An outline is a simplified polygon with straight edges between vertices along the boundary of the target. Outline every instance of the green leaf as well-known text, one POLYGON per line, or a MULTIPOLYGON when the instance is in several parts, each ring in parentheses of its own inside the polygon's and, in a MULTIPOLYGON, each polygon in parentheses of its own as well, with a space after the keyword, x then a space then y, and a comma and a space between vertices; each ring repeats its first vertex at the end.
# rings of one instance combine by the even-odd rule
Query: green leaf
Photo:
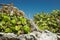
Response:
POLYGON ((25 33, 29 33, 30 31, 30 29, 26 24, 23 29, 25 33))
POLYGON ((50 18, 47 18, 47 20, 50 20, 50 18))
POLYGON ((15 31, 15 27, 11 26, 10 29, 14 31, 15 31))
POLYGON ((9 28, 7 28, 6 27, 5 32, 9 33, 13 31, 9 28))
POLYGON ((11 20, 11 23, 16 24, 16 20, 12 19, 14 20, 11 20))
POLYGON ((20 35, 21 31, 20 29, 17 33, 17 35, 20 35))
POLYGON ((3 16, 3 20, 6 21, 10 20, 10 17, 6 16, 3 16))
POLYGON ((21 21, 18 21, 17 24, 21 24, 21 21))
POLYGON ((44 30, 44 27, 40 27, 39 26, 40 30, 44 30))
POLYGON ((26 24, 26 19, 24 17, 22 20, 22 24, 26 24))
POLYGON ((15 26, 15 30, 19 31, 20 30, 20 26, 15 26))

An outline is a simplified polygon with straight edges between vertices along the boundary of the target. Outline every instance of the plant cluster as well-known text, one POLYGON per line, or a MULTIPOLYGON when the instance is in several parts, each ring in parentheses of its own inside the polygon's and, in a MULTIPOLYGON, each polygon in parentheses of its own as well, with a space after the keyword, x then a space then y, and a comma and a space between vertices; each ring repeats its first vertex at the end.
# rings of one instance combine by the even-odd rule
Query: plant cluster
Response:
POLYGON ((48 30, 55 33, 60 32, 60 22, 59 24, 60 20, 60 10, 53 10, 52 12, 47 14, 48 13, 42 12, 38 14, 35 14, 34 16, 34 20, 35 22, 38 26, 40 30, 48 30))
POLYGON ((22 16, 10 15, 5 14, 7 13, 0 13, 0 32, 10 33, 14 33, 18 35, 26 33, 30 33, 30 24, 28 19, 22 16))

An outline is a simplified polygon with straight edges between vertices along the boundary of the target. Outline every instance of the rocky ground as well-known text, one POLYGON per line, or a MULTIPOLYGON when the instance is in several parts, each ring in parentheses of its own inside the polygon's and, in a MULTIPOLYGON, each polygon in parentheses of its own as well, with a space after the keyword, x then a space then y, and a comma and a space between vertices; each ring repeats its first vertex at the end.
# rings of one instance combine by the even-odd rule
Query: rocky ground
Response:
POLYGON ((59 36, 49 31, 46 30, 42 32, 38 31, 34 31, 29 34, 23 34, 18 36, 12 33, 0 33, 0 40, 60 40, 58 37, 59 36))

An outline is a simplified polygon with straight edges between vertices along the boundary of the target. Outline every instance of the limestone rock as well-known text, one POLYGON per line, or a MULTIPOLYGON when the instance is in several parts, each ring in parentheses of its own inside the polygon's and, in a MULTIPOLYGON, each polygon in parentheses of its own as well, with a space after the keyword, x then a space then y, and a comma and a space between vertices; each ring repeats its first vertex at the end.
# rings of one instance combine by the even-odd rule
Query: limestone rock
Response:
POLYGON ((56 34, 53 33, 49 31, 43 31, 42 33, 38 31, 34 31, 29 34, 22 34, 18 36, 13 33, 0 33, 0 40, 59 40, 56 34))

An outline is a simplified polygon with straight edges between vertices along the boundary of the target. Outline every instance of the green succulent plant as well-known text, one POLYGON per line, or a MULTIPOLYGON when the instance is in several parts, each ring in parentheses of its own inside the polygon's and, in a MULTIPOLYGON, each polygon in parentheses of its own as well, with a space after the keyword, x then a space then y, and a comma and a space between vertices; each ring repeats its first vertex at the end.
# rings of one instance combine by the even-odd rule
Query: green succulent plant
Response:
POLYGON ((13 31, 9 28, 6 28, 5 31, 7 33, 9 33, 13 31))
POLYGON ((30 29, 26 24, 23 28, 23 29, 25 33, 29 33, 30 31, 30 29))
POLYGON ((48 30, 52 32, 57 33, 59 29, 58 26, 59 22, 58 24, 57 22, 56 18, 57 19, 59 15, 57 14, 60 14, 60 10, 55 10, 53 11, 49 14, 42 12, 38 14, 35 14, 34 16, 34 20, 36 24, 37 24, 41 31, 42 30, 48 30))
POLYGON ((18 31, 20 30, 20 26, 15 26, 15 30, 18 31))
POLYGON ((2 32, 11 33, 11 32, 16 34, 19 35, 20 35, 20 34, 23 30, 23 33, 29 33, 30 31, 30 25, 28 21, 29 20, 25 18, 25 17, 13 15, 12 16, 5 13, 1 14, 3 13, 0 13, 0 32, 2 32), (26 25, 27 23, 27 27, 26 25))

